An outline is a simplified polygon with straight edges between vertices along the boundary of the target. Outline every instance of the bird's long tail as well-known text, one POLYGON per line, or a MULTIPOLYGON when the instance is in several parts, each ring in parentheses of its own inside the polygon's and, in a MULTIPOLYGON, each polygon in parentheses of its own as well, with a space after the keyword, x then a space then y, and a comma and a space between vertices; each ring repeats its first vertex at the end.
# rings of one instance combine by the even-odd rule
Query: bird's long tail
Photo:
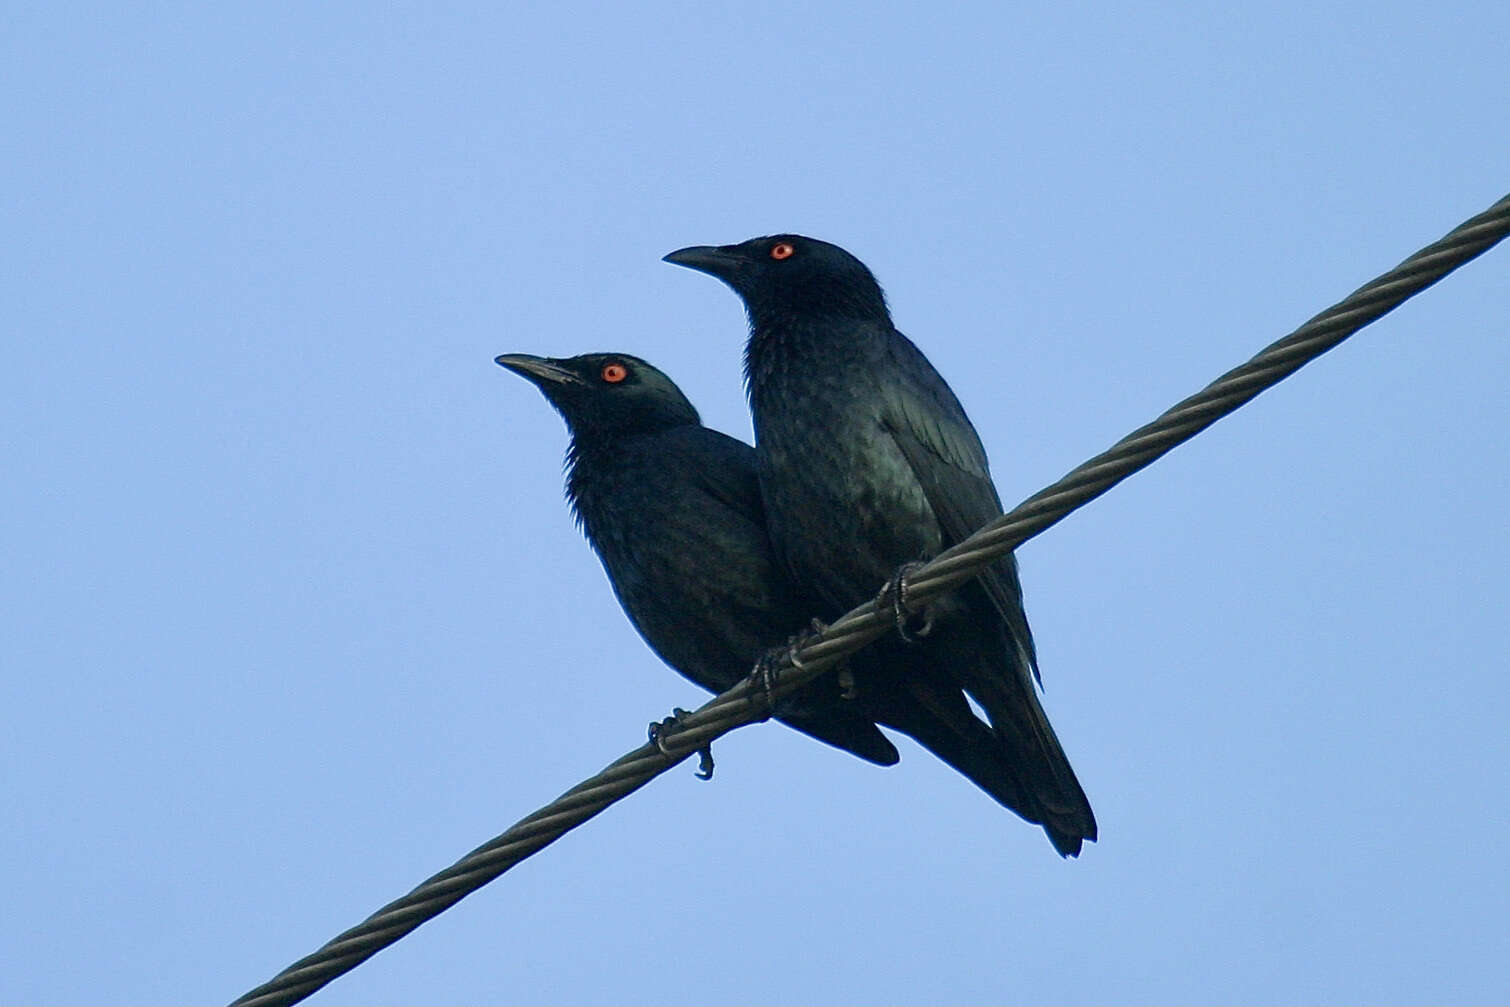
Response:
POLYGON ((991 730, 1006 762, 1036 805, 1037 817, 1057 850, 1064 856, 1078 855, 1083 840, 1094 841, 1097 837, 1097 827, 1091 806, 1035 692, 1029 687, 1022 698, 1004 705, 984 703, 992 722, 991 730))
POLYGON ((962 683, 966 692, 986 710, 996 747, 1021 788, 1029 795, 1035 813, 1023 815, 1042 824, 1057 850, 1064 856, 1077 855, 1084 840, 1096 840, 1097 828, 1092 808, 1039 700, 1030 665, 1015 666, 1004 675, 1000 671, 1000 652, 991 647, 977 651, 973 658, 955 663, 965 671, 962 683))
POLYGON ((868 697, 876 721, 907 734, 1008 809, 1043 828, 1061 856, 1078 856, 1084 840, 1095 840, 1097 832, 1092 810, 1035 696, 1024 716, 1006 721, 1005 728, 989 726, 976 717, 959 687, 942 674, 931 672, 919 662, 908 661, 905 669, 890 668, 877 673, 872 697, 868 697))

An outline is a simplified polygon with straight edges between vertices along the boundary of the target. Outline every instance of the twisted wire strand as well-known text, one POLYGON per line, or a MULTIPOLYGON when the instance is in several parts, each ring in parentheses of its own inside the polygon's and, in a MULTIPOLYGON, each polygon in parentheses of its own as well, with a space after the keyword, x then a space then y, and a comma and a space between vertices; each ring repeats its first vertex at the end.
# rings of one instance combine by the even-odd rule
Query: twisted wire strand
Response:
MULTIPOLYGON (((772 702, 801 687, 842 658, 893 629, 896 613, 891 605, 879 600, 862 604, 792 650, 786 663, 758 682, 752 676, 681 719, 677 730, 629 753, 323 946, 233 1002, 233 1007, 294 1005, 517 864, 734 728, 769 716, 772 702)), ((1510 235, 1510 195, 1490 207, 1207 386, 913 572, 908 580, 907 601, 917 607, 964 582, 1021 544, 1203 430, 1359 330, 1510 235)))

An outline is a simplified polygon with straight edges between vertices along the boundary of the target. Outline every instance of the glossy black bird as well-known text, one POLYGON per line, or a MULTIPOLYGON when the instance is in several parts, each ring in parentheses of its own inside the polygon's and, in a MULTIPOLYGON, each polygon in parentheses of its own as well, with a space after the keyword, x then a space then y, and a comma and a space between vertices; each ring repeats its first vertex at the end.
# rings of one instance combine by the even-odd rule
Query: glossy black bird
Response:
MULTIPOLYGON (((744 301, 750 324, 744 371, 756 433, 758 474, 773 544, 799 587, 818 595, 829 618, 870 599, 904 564, 935 555, 1002 513, 981 442, 951 389, 912 342, 894 327, 880 286, 864 263, 833 244, 797 235, 778 235, 732 245, 690 247, 665 256, 668 261, 711 274, 729 284, 744 301)), ((1036 654, 1023 607, 1015 559, 1008 556, 971 583, 931 605, 907 644, 895 638, 881 642, 877 659, 891 669, 892 678, 871 685, 870 694, 923 689, 933 696, 932 711, 947 720, 969 761, 943 757, 1003 804, 1044 829, 1060 854, 1074 855, 1097 834, 1093 812, 1036 696, 1036 654), (989 730, 970 711, 961 690, 985 708, 989 730), (993 748, 997 762, 979 749, 993 748)))
MULTIPOLYGON (((567 454, 566 494, 587 538, 599 556, 622 607, 643 638, 662 659, 694 683, 715 693, 724 691, 749 674, 762 654, 805 629, 812 614, 780 567, 769 544, 751 447, 701 424, 698 413, 671 379, 641 359, 622 353, 594 353, 561 360, 521 354, 497 356, 496 362, 533 382, 564 418, 572 439, 567 454)), ((820 680, 778 704, 777 718, 795 729, 874 763, 890 766, 900 760, 895 748, 858 706, 842 699, 833 677, 820 680)))

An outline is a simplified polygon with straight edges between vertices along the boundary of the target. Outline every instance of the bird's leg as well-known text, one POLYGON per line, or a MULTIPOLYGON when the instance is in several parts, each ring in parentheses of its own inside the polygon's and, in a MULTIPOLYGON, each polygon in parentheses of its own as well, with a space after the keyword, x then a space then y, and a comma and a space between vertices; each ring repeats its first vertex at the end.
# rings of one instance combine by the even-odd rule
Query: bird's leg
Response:
POLYGON ((877 596, 876 602, 879 607, 891 610, 898 634, 905 643, 912 643, 931 634, 934 628, 934 619, 931 607, 921 612, 922 622, 914 630, 907 627, 912 614, 908 606, 909 578, 925 564, 918 562, 908 562, 899 567, 891 579, 887 581, 877 596))
MULTIPOLYGON (((647 733, 649 741, 654 744, 661 753, 669 758, 676 757, 666 746, 668 736, 682 729, 681 719, 689 715, 689 711, 678 707, 673 709, 672 715, 664 720, 650 723, 647 733)), ((699 760, 699 768, 694 773, 699 779, 710 780, 714 772, 714 760, 711 754, 711 742, 698 750, 699 760)))

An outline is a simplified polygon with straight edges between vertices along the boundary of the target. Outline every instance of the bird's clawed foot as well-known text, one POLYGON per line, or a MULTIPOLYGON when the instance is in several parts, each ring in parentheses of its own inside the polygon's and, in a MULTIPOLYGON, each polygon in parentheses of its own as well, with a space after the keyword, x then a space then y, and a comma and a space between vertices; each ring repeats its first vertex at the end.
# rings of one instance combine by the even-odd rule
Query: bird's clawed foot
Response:
POLYGON ((899 567, 891 579, 883 586, 876 599, 877 606, 892 612, 898 634, 905 643, 912 643, 931 634, 934 628, 934 619, 931 607, 918 614, 920 622, 914 620, 914 613, 909 611, 909 578, 925 564, 918 562, 909 562, 899 567))
POLYGON ((793 645, 789 644, 772 648, 763 653, 757 660, 751 674, 754 685, 764 697, 766 710, 762 720, 767 720, 775 713, 777 701, 774 692, 776 675, 783 665, 791 661, 793 656, 793 645))
POLYGON ((765 696, 767 708, 767 718, 775 712, 777 699, 774 692, 777 672, 786 664, 797 670, 805 670, 805 665, 798 655, 807 644, 827 629, 827 624, 815 618, 810 622, 810 631, 797 634, 790 638, 786 644, 766 651, 757 661, 752 673, 752 677, 765 696))
MULTIPOLYGON (((661 753, 669 758, 676 757, 666 746, 667 738, 683 728, 682 719, 689 715, 689 711, 678 707, 673 709, 672 715, 664 720, 650 723, 647 733, 649 741, 654 744, 661 753)), ((698 750, 699 766, 695 773, 698 778, 704 780, 711 780, 714 772, 714 761, 709 743, 698 750)))

